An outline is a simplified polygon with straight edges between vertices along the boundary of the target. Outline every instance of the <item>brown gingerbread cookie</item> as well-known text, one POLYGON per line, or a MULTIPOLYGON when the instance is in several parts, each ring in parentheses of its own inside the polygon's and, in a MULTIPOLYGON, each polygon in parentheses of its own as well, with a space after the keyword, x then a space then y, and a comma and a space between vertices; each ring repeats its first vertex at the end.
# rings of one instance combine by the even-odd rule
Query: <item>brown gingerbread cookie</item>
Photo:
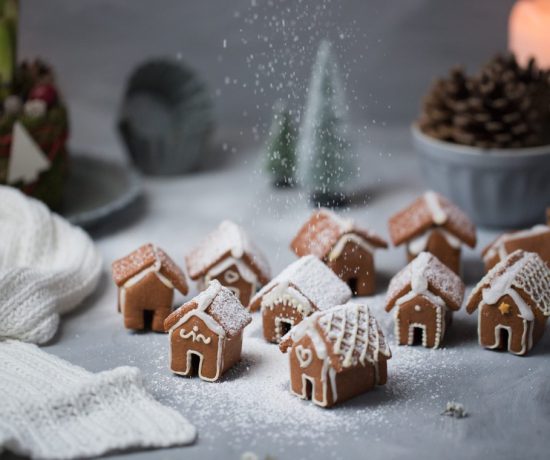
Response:
POLYGON ((346 302, 351 298, 352 294, 348 286, 329 268, 315 256, 311 255, 300 258, 290 265, 269 283, 261 289, 251 302, 250 308, 253 312, 261 307, 264 337, 270 342, 278 343, 287 332, 306 317, 317 311, 321 311, 346 302))
POLYGON ((544 225, 538 225, 530 229, 511 233, 507 233, 500 236, 483 250, 483 260, 487 272, 498 263, 503 260, 511 253, 519 249, 529 252, 536 252, 547 264, 550 268, 550 226, 544 225))
POLYGON ((343 219, 329 210, 321 209, 313 214, 301 228, 291 243, 291 249, 300 257, 312 254, 327 264, 342 280, 348 284, 354 295, 363 296, 375 294, 376 289, 376 278, 374 260, 374 253, 377 248, 387 248, 387 242, 370 230, 357 227, 352 220, 343 219))
POLYGON ((422 252, 393 278, 390 283, 386 300, 386 312, 396 308, 395 319, 395 337, 400 345, 413 345, 418 340, 424 347, 437 348, 441 345, 446 331, 451 324, 453 311, 457 311, 461 307, 464 295, 465 287, 462 281, 456 274, 433 255, 427 252, 422 252))
POLYGON ((322 407, 328 407, 358 395, 386 382, 387 378, 387 360, 391 358, 390 349, 376 320, 367 306, 350 303, 315 313, 305 319, 291 330, 283 339, 280 345, 281 351, 289 353, 291 392, 300 398, 307 399, 322 407))
POLYGON ((198 282, 199 288, 203 289, 210 281, 216 279, 224 286, 230 289, 240 300, 243 305, 248 305, 252 296, 256 293, 258 288, 267 283, 270 278, 270 270, 266 258, 253 243, 241 227, 230 221, 223 221, 217 229, 205 237, 186 257, 186 264, 190 278, 198 282))
POLYGON ((406 244, 409 262, 422 252, 426 251, 432 253, 442 262, 458 274, 460 273, 460 260, 462 243, 474 248, 477 241, 476 228, 465 213, 443 196, 433 191, 428 191, 404 209, 391 217, 389 221, 389 230, 392 241, 395 246, 406 244))
POLYGON ((478 309, 478 332, 480 346, 491 349, 503 349, 518 355, 526 355, 542 336, 550 311, 550 269, 538 254, 517 250, 493 267, 482 279, 473 290, 467 301, 467 311, 471 314, 478 309))
POLYGON ((251 322, 251 316, 231 290, 221 285, 216 279, 209 283, 207 289, 172 313, 165 321, 164 326, 169 335, 170 349, 170 368, 174 373, 185 376, 197 375, 202 379, 208 381, 216 381, 225 372, 240 360, 242 347, 242 335, 244 328, 251 322))
POLYGON ((140 330, 150 327, 154 332, 164 332, 163 324, 165 319, 171 312, 175 288, 185 295, 188 291, 187 283, 183 272, 163 250, 151 244, 146 244, 127 256, 113 262, 112 267, 113 280, 119 288, 118 303, 118 310, 123 313, 125 327, 129 329, 140 330), (149 319, 151 324, 147 324, 149 319))

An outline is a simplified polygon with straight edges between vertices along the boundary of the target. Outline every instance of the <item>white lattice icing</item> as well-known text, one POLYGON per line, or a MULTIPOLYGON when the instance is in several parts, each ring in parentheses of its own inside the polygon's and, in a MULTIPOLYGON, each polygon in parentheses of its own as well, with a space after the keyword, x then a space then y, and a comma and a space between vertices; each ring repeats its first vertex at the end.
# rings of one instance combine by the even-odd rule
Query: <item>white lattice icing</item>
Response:
MULTIPOLYGON (((299 259, 287 267, 276 277, 259 291, 252 301, 253 302, 260 298, 263 299, 267 294, 278 286, 285 288, 291 285, 304 297, 319 310, 323 310, 342 303, 350 299, 352 295, 351 291, 347 285, 329 268, 315 256, 309 255, 299 259)), ((282 295, 279 289, 274 295, 282 295)))
POLYGON ((474 289, 468 302, 482 289, 482 298, 484 303, 488 305, 496 305, 502 296, 510 295, 520 310, 520 316, 527 321, 532 321, 534 317, 533 311, 516 289, 521 289, 531 300, 534 306, 540 310, 545 316, 550 316, 550 270, 543 260, 535 253, 530 253, 519 250, 513 253, 493 267, 474 289), (511 258, 516 259, 512 265, 508 265, 511 258))
POLYGON ((389 348, 375 318, 371 315, 367 306, 352 303, 330 309, 319 316, 318 323, 325 335, 332 345, 332 353, 339 356, 341 363, 344 368, 355 366, 359 364, 364 365, 368 362, 374 364, 378 362, 380 354, 390 356, 389 348))

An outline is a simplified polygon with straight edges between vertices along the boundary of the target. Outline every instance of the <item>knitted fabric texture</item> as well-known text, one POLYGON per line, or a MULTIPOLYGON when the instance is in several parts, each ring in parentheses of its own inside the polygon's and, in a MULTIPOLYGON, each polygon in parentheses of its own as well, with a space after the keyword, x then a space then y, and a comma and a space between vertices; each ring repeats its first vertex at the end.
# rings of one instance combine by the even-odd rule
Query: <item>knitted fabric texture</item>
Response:
POLYGON ((172 409, 163 406, 152 398, 145 389, 138 369, 129 367, 120 367, 113 370, 94 374, 42 351, 34 345, 17 341, 7 340, 0 343, 0 454, 4 448, 17 454, 39 459, 67 459, 96 456, 115 450, 132 447, 146 448, 188 444, 193 442, 196 436, 196 430, 185 418, 172 409))
POLYGON ((96 287, 101 271, 101 258, 87 234, 51 212, 41 203, 24 195, 13 188, 0 186, 0 339, 11 338, 42 344, 52 338, 58 327, 59 315, 67 312, 77 306, 96 287))

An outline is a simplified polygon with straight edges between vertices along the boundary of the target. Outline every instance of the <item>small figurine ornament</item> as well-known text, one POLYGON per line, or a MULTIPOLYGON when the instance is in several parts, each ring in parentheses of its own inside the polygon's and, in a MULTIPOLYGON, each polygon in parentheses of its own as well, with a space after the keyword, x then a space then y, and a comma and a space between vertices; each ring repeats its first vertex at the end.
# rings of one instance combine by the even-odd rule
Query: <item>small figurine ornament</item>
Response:
POLYGON ((169 332, 170 352, 170 368, 174 373, 185 376, 197 375, 202 379, 208 381, 216 381, 240 359, 242 347, 242 334, 244 329, 251 321, 251 316, 231 291, 220 284, 217 280, 212 280, 207 289, 172 313, 164 322, 165 330, 169 332))
POLYGON ((250 310, 255 311, 261 307, 264 338, 270 342, 278 343, 287 332, 306 317, 317 311, 321 311, 346 302, 351 298, 352 294, 347 284, 340 280, 336 274, 315 256, 310 255, 301 258, 290 265, 269 283, 261 289, 251 302, 250 310))
POLYGON ((372 231, 358 226, 351 220, 341 218, 336 214, 324 208, 315 212, 303 225, 291 243, 291 249, 300 257, 311 254, 316 256, 328 265, 342 280, 348 284, 354 295, 365 296, 374 294, 376 290, 376 278, 374 260, 374 251, 379 248, 387 248, 387 242, 372 231))
POLYGON ((142 330, 149 327, 156 332, 164 332, 164 320, 171 313, 175 288, 185 295, 188 291, 185 275, 166 253, 159 248, 151 244, 146 244, 125 257, 113 262, 112 268, 113 278, 119 289, 118 306, 119 311, 123 314, 125 327, 134 330, 142 330), (147 324, 146 319, 152 317, 151 324, 147 324))
POLYGON ((311 399, 313 403, 323 407, 329 407, 386 383, 387 377, 387 360, 391 358, 391 351, 377 322, 367 306, 353 303, 349 303, 314 313, 292 329, 283 339, 279 349, 289 354, 290 368, 291 392, 302 399, 311 399))
POLYGON ((404 209, 391 217, 389 221, 389 229, 391 238, 394 245, 406 244, 408 260, 412 260, 419 254, 424 251, 432 253, 442 262, 458 274, 460 273, 460 259, 462 242, 473 248, 477 241, 475 226, 464 212, 443 196, 433 191, 428 191, 404 209))
POLYGON ((473 290, 467 301, 467 312, 471 314, 478 309, 478 331, 480 346, 491 349, 503 349, 518 355, 526 355, 542 336, 550 311, 550 269, 538 254, 517 250, 495 265, 482 279, 473 290))
POLYGON ((424 347, 437 348, 441 345, 446 331, 452 321, 452 313, 460 309, 464 296, 465 286, 459 277, 432 254, 423 252, 403 269, 391 280, 386 300, 386 311, 390 311, 395 308, 395 337, 400 345, 413 345, 418 337, 424 347))

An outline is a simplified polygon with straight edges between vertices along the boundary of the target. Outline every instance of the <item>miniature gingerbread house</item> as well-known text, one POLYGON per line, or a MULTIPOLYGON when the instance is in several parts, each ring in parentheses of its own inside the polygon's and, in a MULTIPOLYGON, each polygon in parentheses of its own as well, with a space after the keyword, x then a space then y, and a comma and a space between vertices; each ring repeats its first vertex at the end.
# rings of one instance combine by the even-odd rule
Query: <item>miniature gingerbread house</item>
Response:
POLYGON ((351 298, 352 294, 348 286, 329 268, 315 256, 310 255, 301 258, 290 265, 268 284, 262 288, 256 296, 252 299, 250 307, 253 312, 261 307, 264 337, 270 342, 278 343, 287 332, 306 317, 317 311, 321 311, 346 302, 351 298))
POLYGON ((208 381, 217 381, 223 373, 240 360, 242 345, 242 335, 244 328, 251 322, 251 316, 231 290, 221 285, 217 280, 213 280, 205 290, 175 311, 165 320, 164 327, 169 334, 170 350, 170 368, 174 373, 185 376, 197 375, 202 379, 208 381))
POLYGON ((357 227, 352 220, 343 219, 329 210, 321 209, 313 214, 298 232, 291 244, 291 249, 300 257, 311 254, 319 258, 331 268, 342 280, 348 284, 354 295, 363 296, 374 294, 376 289, 376 278, 374 260, 374 251, 378 248, 387 248, 387 243, 380 236, 369 230, 357 227))
POLYGON ((550 269, 538 254, 517 250, 493 267, 478 284, 474 289, 467 301, 467 312, 471 314, 478 309, 478 332, 480 346, 491 349, 503 349, 518 355, 525 355, 535 344, 542 337, 548 316, 550 316, 550 269))
POLYGON ((503 260, 511 253, 519 249, 529 252, 536 252, 547 264, 550 268, 550 226, 544 225, 538 225, 533 228, 512 233, 508 233, 500 236, 483 250, 483 260, 487 272, 498 263, 503 260))
POLYGON ((270 277, 269 266, 264 256, 255 246, 241 227, 230 221, 223 221, 217 229, 205 237, 186 257, 186 263, 190 279, 198 281, 200 290, 204 288, 210 281, 216 279, 224 286, 230 289, 240 300, 243 305, 247 306, 251 298, 256 292, 259 287, 267 283, 270 277))
POLYGON ((391 280, 386 300, 386 311, 390 311, 395 307, 395 337, 400 345, 412 345, 419 341, 424 347, 436 348, 441 345, 446 331, 452 320, 452 312, 460 309, 464 296, 465 286, 459 277, 449 268, 428 252, 422 252, 391 280))
POLYGON ((303 399, 311 399, 314 403, 323 407, 328 407, 369 390, 378 385, 386 384, 387 377, 387 361, 391 356, 390 349, 376 320, 365 305, 349 303, 314 313, 292 329, 283 339, 280 345, 281 351, 289 353, 291 392, 303 399))
POLYGON ((389 229, 392 242, 396 246, 406 243, 408 259, 410 261, 423 251, 431 252, 442 262, 449 267, 456 273, 460 273, 460 259, 462 242, 473 248, 477 241, 475 227, 465 213, 448 200, 439 194, 432 191, 428 191, 403 210, 391 217, 389 223, 389 229))
POLYGON ((112 263, 112 276, 119 289, 118 302, 118 308, 123 314, 125 327, 129 329, 142 330, 150 326, 153 331, 164 332, 163 324, 166 317, 171 313, 175 288, 183 294, 187 294, 188 288, 184 273, 180 269, 161 249, 151 244, 146 244, 127 256, 112 263))

